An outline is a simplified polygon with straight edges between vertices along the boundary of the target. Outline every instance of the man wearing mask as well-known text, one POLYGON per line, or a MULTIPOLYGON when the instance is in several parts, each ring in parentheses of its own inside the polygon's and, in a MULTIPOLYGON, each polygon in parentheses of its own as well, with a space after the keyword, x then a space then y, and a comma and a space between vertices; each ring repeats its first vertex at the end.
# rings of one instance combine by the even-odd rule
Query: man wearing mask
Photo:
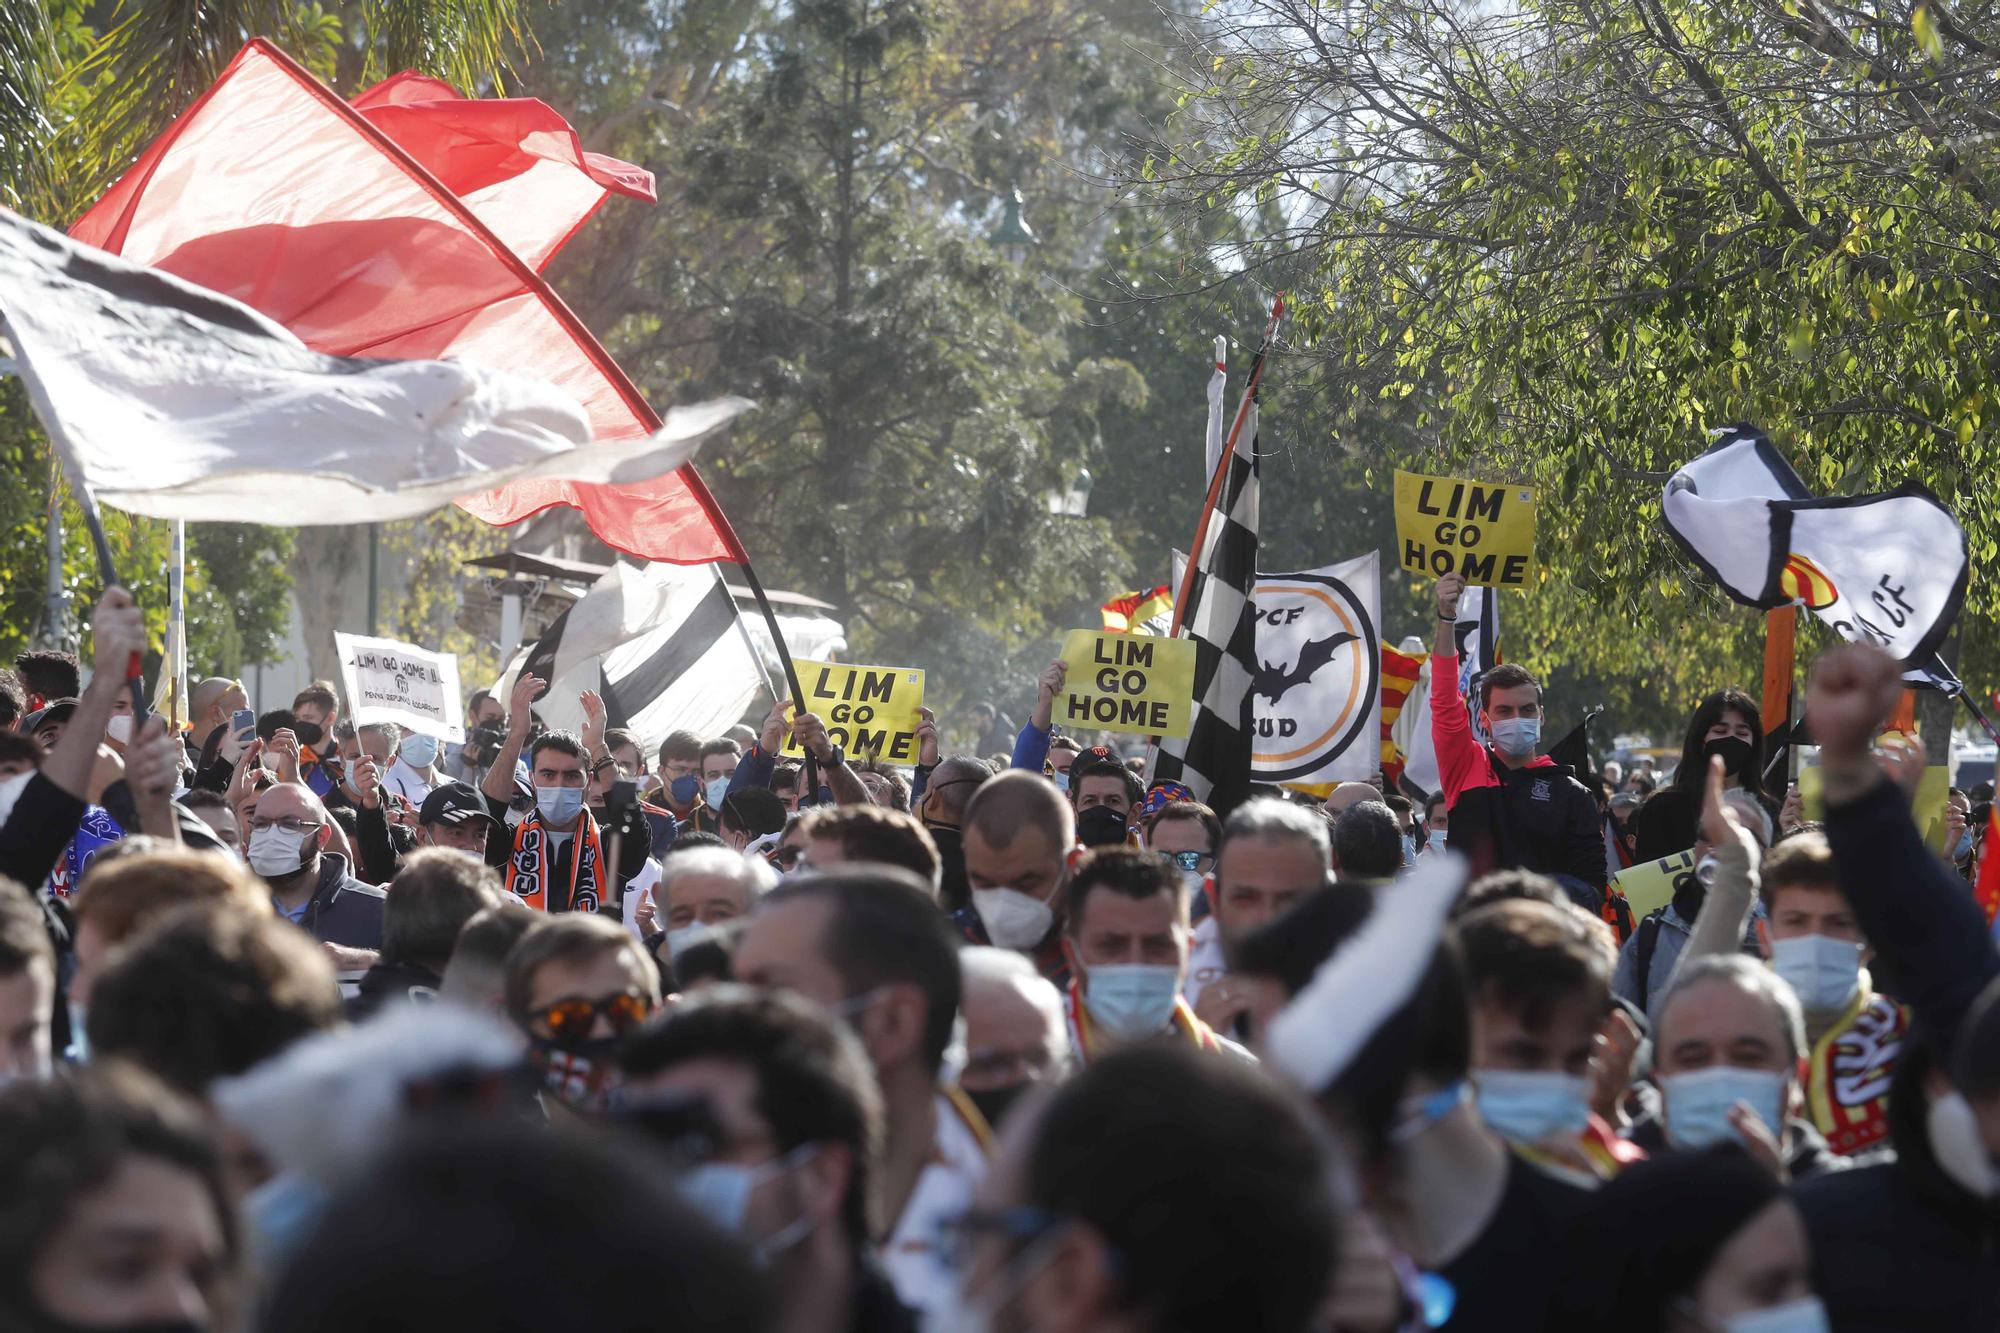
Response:
POLYGON ((80 696, 82 688, 80 663, 75 654, 60 650, 30 650, 19 654, 15 660, 16 673, 25 691, 25 708, 29 713, 38 710, 59 699, 74 699, 80 696))
POLYGON ((719 1227, 751 1245, 777 1298, 779 1327, 791 1333, 915 1333, 917 1323, 871 1255, 869 1190, 881 1168, 884 1110, 865 1053, 854 1036, 807 999, 783 992, 722 986, 681 1002, 634 1033, 619 1053, 630 1115, 648 1133, 661 1138, 685 1161, 676 1185, 683 1198, 719 1227))
MULTIPOLYGON (((616 911, 623 884, 644 869, 650 850, 649 829, 644 822, 620 840, 618 865, 612 866, 597 823, 585 804, 589 762, 608 758, 603 749, 603 704, 593 693, 585 692, 586 735, 581 739, 565 732, 546 732, 535 738, 529 753, 530 778, 537 806, 513 831, 511 856, 504 874, 507 889, 532 908, 553 913, 616 911)), ((517 679, 510 701, 508 734, 481 787, 494 818, 503 820, 513 795, 515 766, 528 737, 531 701, 546 688, 546 681, 525 673, 517 679)))
POLYGON ((497 752, 505 734, 505 717, 502 702, 489 691, 481 689, 471 696, 466 711, 466 737, 463 743, 444 746, 443 769, 447 777, 476 786, 483 778, 486 769, 497 752))
POLYGON ((920 794, 914 801, 914 813, 929 832, 937 848, 940 864, 940 905, 950 914, 966 908, 972 901, 967 877, 964 838, 965 815, 975 794, 993 775, 984 762, 963 755, 943 759, 929 774, 920 794))
POLYGON ((1075 813, 1077 841, 1086 848, 1126 845, 1128 838, 1128 825, 1144 797, 1143 782, 1109 751, 1101 747, 1081 756, 1072 767, 1068 796, 1075 813))
POLYGON ((996 1131, 1017 1099, 1037 1086, 1060 1082, 1070 1070, 1070 1050, 1062 996, 1022 954, 988 946, 967 946, 958 952, 964 989, 962 1007, 965 1019, 966 1062, 958 1083, 996 1131))
POLYGON ((393 760, 388 764, 384 777, 384 785, 390 791, 400 796, 412 806, 421 807, 425 799, 441 780, 437 767, 441 746, 437 737, 406 731, 396 742, 393 760))
POLYGON ((1080 1066, 1117 1047, 1162 1038, 1177 1039, 1207 1051, 1226 1051, 1248 1058, 1248 1052, 1201 1021, 1180 996, 1189 963, 1188 891, 1176 868, 1156 854, 1109 848, 1085 853, 1073 867, 1065 891, 1067 903, 1064 947, 1075 979, 1070 984, 1066 1007, 1073 1055, 1080 1066))
POLYGON ((984 1172, 988 1130, 976 1107, 940 1074, 951 1043, 962 989, 956 946, 925 885, 905 872, 885 867, 855 866, 797 876, 764 897, 734 953, 733 974, 747 984, 792 990, 845 1020, 861 1040, 876 1074, 886 1112, 886 1144, 878 1190, 884 1264, 903 1303, 923 1311, 939 1306, 951 1288, 952 1272, 936 1248, 942 1221, 967 1206, 984 1172))
MULTIPOLYGON (((301 746, 299 759, 301 781, 321 800, 345 803, 339 791, 342 775, 334 732, 340 715, 337 697, 330 682, 316 681, 298 693, 292 704, 293 723, 290 728, 301 746)), ((386 751, 380 761, 386 765, 386 751)))
POLYGON ((1238 806, 1224 825, 1214 870, 1206 887, 1214 910, 1194 930, 1185 997, 1197 1017, 1217 1031, 1236 1032, 1253 999, 1249 988, 1228 976, 1228 951, 1237 942, 1331 878, 1330 836, 1325 819, 1311 810, 1280 798, 1259 798, 1238 806))
POLYGON ((323 850, 332 835, 332 823, 321 800, 301 783, 279 782, 259 796, 249 821, 248 864, 269 886, 275 910, 322 942, 355 949, 378 950, 381 945, 385 891, 352 877, 345 857, 323 850))
POLYGON ((706 808, 702 771, 704 742, 692 732, 682 730, 669 733, 660 746, 658 773, 662 786, 643 806, 654 838, 664 846, 670 844, 678 828, 719 834, 719 813, 706 808))
POLYGON ((968 943, 1013 949, 1028 955, 1041 973, 1060 989, 1068 985, 1070 974, 1060 931, 1061 890, 1075 843, 1074 813, 1061 794, 1037 773, 1011 769, 979 786, 967 809, 964 844, 971 906, 954 914, 951 920, 968 943))
MULTIPOLYGON (((729 790, 730 782, 741 760, 742 750, 735 740, 715 739, 704 743, 699 757, 703 807, 712 816, 719 817, 723 798, 729 790)), ((719 827, 707 831, 719 831, 719 827)))
POLYGON ((531 1062, 542 1078, 542 1103, 554 1113, 594 1114, 603 1111, 622 1083, 615 1059, 620 1044, 662 1004, 659 972, 637 939, 611 918, 576 914, 539 917, 507 955, 504 997, 507 1012, 528 1036, 531 1062))
POLYGON ((431 790, 424 798, 418 814, 418 840, 421 846, 436 847, 465 852, 497 867, 506 864, 506 851, 511 849, 505 837, 505 823, 494 816, 478 792, 464 783, 447 782, 431 790))
POLYGON ((1448 846, 1471 860, 1475 877, 1497 869, 1521 868, 1572 880, 1597 897, 1600 908, 1607 883, 1605 853, 1594 799, 1569 769, 1538 753, 1543 716, 1542 691, 1537 679, 1517 665, 1505 664, 1486 673, 1477 686, 1483 724, 1493 743, 1483 745, 1474 735, 1464 699, 1448 683, 1458 680, 1459 662, 1454 626, 1465 580, 1453 573, 1436 584, 1436 606, 1439 622, 1432 660, 1433 679, 1447 684, 1431 693, 1433 743, 1449 808, 1448 846))
MULTIPOLYGON (((201 679, 190 691, 188 712, 190 721, 184 740, 190 763, 199 773, 217 764, 233 765, 250 737, 235 735, 231 726, 235 712, 248 709, 248 696, 240 681, 223 677, 201 679)), ((228 774, 224 771, 219 773, 220 783, 226 783, 228 774)))

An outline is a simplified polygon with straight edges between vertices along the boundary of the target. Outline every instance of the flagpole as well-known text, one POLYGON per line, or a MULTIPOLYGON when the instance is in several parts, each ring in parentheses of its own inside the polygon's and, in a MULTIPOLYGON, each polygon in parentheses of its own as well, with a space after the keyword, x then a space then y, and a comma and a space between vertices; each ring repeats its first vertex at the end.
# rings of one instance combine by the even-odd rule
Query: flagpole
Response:
MULTIPOLYGON (((804 711, 804 692, 792 657, 767 594, 746 555, 736 562, 766 622, 782 664, 786 680, 791 692, 795 716, 804 711)), ((818 791, 818 768, 815 756, 808 750, 805 757, 804 780, 800 788, 802 804, 808 796, 816 802, 818 791)), ((740 554, 741 543, 735 543, 740 554)))
POLYGON ((1210 483, 1200 517, 1195 538, 1175 603, 1169 637, 1178 637, 1185 618, 1197 568, 1201 562, 1207 533, 1228 472, 1228 462, 1232 459, 1250 407, 1255 400, 1270 344, 1274 339, 1285 305, 1284 292, 1279 292, 1275 297, 1268 322, 1250 370, 1244 393, 1210 483))

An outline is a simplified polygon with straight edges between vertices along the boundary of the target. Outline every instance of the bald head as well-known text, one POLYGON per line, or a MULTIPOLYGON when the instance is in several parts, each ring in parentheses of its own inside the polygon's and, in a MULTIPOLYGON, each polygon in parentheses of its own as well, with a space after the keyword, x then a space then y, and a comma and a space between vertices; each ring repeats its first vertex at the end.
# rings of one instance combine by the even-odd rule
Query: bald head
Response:
POLYGON ((980 786, 966 809, 966 829, 994 846, 1007 845, 1025 833, 1036 835, 1051 850, 1066 852, 1075 842, 1074 813, 1062 794, 1046 778, 1023 770, 1009 770, 980 786))
POLYGON ((1341 782, 1325 800, 1324 805, 1327 811, 1336 816, 1361 803, 1371 801, 1382 801, 1382 792, 1371 784, 1364 782, 1341 782))
POLYGON ((234 711, 248 707, 247 697, 240 683, 230 678, 217 676, 203 679, 190 690, 187 714, 196 740, 202 739, 217 726, 224 725, 234 711))
POLYGON ((984 761, 964 756, 952 756, 944 759, 931 774, 926 785, 926 813, 929 818, 962 824, 974 795, 992 776, 992 771, 984 761))
POLYGON ((959 951, 968 1060, 960 1085, 973 1092, 991 1091, 1060 1076, 1067 1062, 1068 1043, 1061 995, 1024 954, 1005 949, 972 945, 959 951))

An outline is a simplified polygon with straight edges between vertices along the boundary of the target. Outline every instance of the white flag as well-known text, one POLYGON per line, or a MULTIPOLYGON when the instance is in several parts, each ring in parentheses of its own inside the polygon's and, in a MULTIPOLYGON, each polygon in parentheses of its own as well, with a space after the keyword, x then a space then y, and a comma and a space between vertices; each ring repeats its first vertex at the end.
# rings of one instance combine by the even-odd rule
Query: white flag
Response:
POLYGON ((1252 679, 1253 777, 1262 782, 1314 785, 1367 780, 1381 768, 1380 724, 1379 555, 1373 551, 1359 558, 1314 570, 1285 574, 1259 573, 1255 591, 1257 671, 1252 679))
POLYGON ((705 438, 750 406, 739 398, 670 411, 661 432, 634 440, 592 443, 585 411, 571 396, 550 385, 450 361, 383 361, 334 357, 310 351, 291 332, 245 305, 160 271, 109 255, 0 208, 0 317, 32 401, 82 495, 134 513, 193 521, 251 521, 289 526, 383 521, 420 515, 470 493, 532 476, 618 484, 653 479, 688 461, 705 438))
POLYGON ((1692 559, 1736 600, 1768 610, 1800 602, 1847 640, 1874 642, 1911 668, 1929 669, 1962 604, 1970 569, 1964 535, 1953 516, 1914 481, 1885 494, 1814 499, 1775 446, 1751 426, 1737 426, 1721 432, 1717 444, 1674 474, 1664 490, 1663 511, 1669 530, 1692 559))

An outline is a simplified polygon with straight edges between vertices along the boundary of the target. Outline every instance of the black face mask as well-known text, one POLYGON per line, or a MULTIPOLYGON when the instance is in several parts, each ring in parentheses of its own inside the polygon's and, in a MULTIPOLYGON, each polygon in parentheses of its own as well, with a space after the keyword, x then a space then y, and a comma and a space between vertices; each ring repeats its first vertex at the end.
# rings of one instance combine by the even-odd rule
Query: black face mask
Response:
POLYGON ((1729 777, 1740 777, 1751 761, 1753 750, 1751 743, 1733 736, 1727 736, 1710 740, 1705 744, 1703 752, 1705 761, 1719 756, 1723 761, 1725 772, 1729 777))
POLYGON ((965 1094, 978 1110, 991 1128, 998 1128, 1011 1106, 1033 1085, 1028 1081, 1004 1087, 974 1091, 964 1088, 965 1094))
POLYGON ((1077 840, 1085 847, 1099 847, 1120 845, 1126 841, 1126 817, 1123 812, 1107 806, 1095 806, 1079 811, 1076 820, 1077 840))
POLYGON ((302 721, 295 721, 291 729, 302 746, 317 747, 324 738, 324 729, 320 724, 302 721))

